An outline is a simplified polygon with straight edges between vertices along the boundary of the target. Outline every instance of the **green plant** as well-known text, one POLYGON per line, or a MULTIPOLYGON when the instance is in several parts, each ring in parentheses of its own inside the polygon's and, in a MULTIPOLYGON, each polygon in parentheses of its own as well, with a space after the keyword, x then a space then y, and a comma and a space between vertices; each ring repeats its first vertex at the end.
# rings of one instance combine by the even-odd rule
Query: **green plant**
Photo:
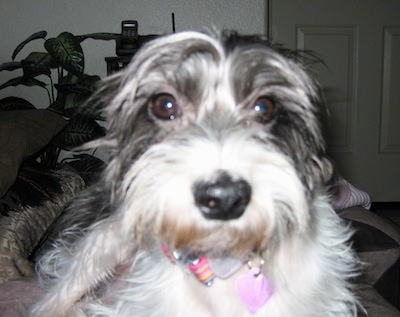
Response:
MULTIPOLYGON (((87 101, 94 91, 100 79, 100 76, 90 76, 84 72, 85 56, 81 44, 85 39, 106 40, 116 40, 122 35, 111 33, 95 33, 76 36, 68 32, 64 32, 54 38, 46 39, 47 31, 41 31, 33 34, 16 47, 12 55, 12 61, 0 64, 0 71, 9 71, 22 70, 22 75, 11 79, 0 85, 0 90, 8 87, 22 85, 30 87, 34 86, 43 88, 47 93, 49 101, 48 109, 56 112, 68 119, 69 123, 65 129, 56 136, 48 148, 41 155, 40 159, 42 163, 51 166, 56 164, 61 150, 70 150, 87 142, 103 135, 104 131, 97 121, 102 119, 96 109, 87 101), (14 60, 29 42, 43 39, 45 52, 32 52, 25 58, 19 61, 14 60)), ((8 97, 0 100, 0 110, 12 110, 37 108, 25 99, 18 97, 8 97)))

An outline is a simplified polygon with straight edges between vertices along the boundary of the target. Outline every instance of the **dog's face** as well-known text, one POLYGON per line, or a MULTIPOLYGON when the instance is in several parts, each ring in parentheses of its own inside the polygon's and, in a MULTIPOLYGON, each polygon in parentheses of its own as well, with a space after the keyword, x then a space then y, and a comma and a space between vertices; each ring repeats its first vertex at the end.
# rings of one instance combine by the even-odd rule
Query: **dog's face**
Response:
POLYGON ((109 127, 105 142, 112 147, 112 156, 106 175, 113 203, 117 205, 124 224, 122 230, 141 243, 153 242, 166 244, 172 248, 196 253, 241 255, 251 252, 259 252, 275 246, 288 235, 301 233, 308 229, 313 210, 312 202, 315 194, 330 176, 332 167, 324 156, 324 145, 315 107, 318 98, 314 85, 301 66, 255 37, 239 37, 231 32, 215 37, 193 32, 185 32, 161 38, 145 46, 125 71, 109 79, 105 86, 109 103, 108 107, 109 127))

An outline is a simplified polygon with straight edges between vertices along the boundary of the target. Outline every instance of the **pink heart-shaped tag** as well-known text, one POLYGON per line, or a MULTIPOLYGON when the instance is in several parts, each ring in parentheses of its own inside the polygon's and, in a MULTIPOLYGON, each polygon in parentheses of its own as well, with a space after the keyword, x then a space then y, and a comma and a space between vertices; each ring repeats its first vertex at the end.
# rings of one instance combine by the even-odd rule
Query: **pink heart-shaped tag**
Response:
POLYGON ((251 268, 247 274, 238 277, 235 283, 235 289, 240 299, 248 310, 249 312, 254 313, 262 307, 269 299, 273 295, 273 290, 266 277, 261 273, 259 268, 251 268))

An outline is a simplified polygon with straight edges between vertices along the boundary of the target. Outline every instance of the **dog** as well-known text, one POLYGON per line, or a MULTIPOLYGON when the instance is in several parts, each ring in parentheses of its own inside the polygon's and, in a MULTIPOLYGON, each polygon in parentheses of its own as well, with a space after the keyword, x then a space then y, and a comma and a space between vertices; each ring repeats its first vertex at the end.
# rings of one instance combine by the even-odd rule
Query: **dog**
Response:
POLYGON ((46 293, 33 309, 31 316, 47 316, 228 317, 355 316, 359 306, 353 281, 358 272, 358 261, 349 243, 352 231, 336 214, 330 205, 326 185, 332 174, 332 164, 326 153, 320 120, 320 89, 298 56, 258 36, 242 36, 233 31, 209 32, 187 31, 161 37, 144 45, 126 69, 106 79, 96 98, 104 104, 108 123, 106 136, 94 144, 109 147, 110 161, 101 180, 73 203, 65 215, 67 225, 38 264, 39 275, 46 293))

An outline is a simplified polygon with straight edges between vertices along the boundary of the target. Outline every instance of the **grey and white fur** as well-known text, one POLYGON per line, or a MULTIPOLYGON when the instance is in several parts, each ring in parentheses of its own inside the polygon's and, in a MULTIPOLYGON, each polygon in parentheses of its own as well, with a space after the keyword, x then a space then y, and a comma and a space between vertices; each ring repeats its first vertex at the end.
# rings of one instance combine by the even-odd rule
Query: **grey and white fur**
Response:
POLYGON ((333 211, 324 188, 332 173, 332 165, 326 154, 319 119, 319 89, 301 64, 287 52, 256 36, 240 36, 234 32, 182 32, 157 39, 145 45, 125 70, 106 79, 97 96, 105 104, 108 123, 106 136, 95 144, 108 147, 112 156, 101 181, 72 205, 66 213, 69 225, 59 236, 53 247, 39 262, 38 269, 46 294, 33 309, 31 316, 199 317, 271 317, 356 316, 358 304, 351 281, 357 274, 357 260, 348 242, 352 232, 333 211), (205 286, 194 277, 183 263, 172 264, 162 250, 163 245, 188 257, 204 256, 210 259, 235 259, 243 263, 233 274, 224 279, 216 278, 211 286, 205 286), (249 272, 247 261, 264 261, 260 269, 271 285, 274 294, 255 312, 249 312, 234 290, 237 278, 249 272))

